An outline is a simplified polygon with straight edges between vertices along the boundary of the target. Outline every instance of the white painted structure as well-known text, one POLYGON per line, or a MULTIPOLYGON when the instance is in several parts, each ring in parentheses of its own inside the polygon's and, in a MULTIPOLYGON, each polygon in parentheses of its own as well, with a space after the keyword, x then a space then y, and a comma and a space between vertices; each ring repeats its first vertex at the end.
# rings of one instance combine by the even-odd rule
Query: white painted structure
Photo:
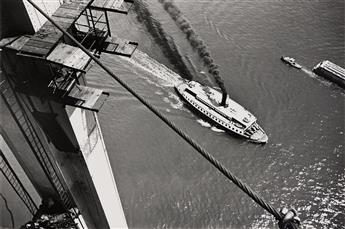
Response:
MULTIPOLYGON (((23 0, 23 2, 27 12, 32 24, 35 31, 35 32, 39 30, 43 24, 48 20, 41 14, 29 3, 25 0, 23 0)), ((63 0, 34 0, 32 1, 36 4, 50 16, 52 15, 63 2, 63 0)))
POLYGON ((90 129, 87 122, 88 118, 86 117, 92 115, 87 111, 76 107, 70 117, 70 121, 78 142, 92 179, 101 203, 107 219, 110 228, 128 228, 114 177, 103 138, 98 120, 97 114, 92 111, 95 123, 90 129))

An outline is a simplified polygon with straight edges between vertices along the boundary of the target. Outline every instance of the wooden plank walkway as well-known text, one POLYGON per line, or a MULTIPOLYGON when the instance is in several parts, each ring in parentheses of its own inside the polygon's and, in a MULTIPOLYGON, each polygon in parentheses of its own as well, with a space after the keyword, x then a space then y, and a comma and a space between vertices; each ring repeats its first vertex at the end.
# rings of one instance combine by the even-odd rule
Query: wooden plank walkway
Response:
MULTIPOLYGON (((63 33, 56 28, 53 24, 48 21, 25 43, 25 45, 19 50, 23 53, 45 58, 50 52, 56 45, 63 35, 63 33)), ((56 22, 63 28, 66 30, 70 28, 73 23, 77 20, 92 0, 69 0, 62 4, 52 16, 52 19, 56 22)))
POLYGON ((99 10, 104 10, 117 13, 127 14, 129 10, 134 2, 134 0, 93 0, 95 1, 91 4, 91 8, 99 10))
POLYGON ((2 48, 10 44, 17 39, 18 39, 17 35, 16 37, 12 37, 4 38, 1 40, 0 41, 0 48, 2 48))
POLYGON ((116 9, 120 8, 124 1, 125 0, 94 0, 94 3, 93 1, 92 6, 99 7, 99 8, 112 9, 116 9))
POLYGON ((19 51, 30 38, 32 36, 27 35, 25 36, 13 37, 9 38, 5 38, 0 41, 0 48, 4 48, 4 47, 18 51, 19 51))
POLYGON ((79 86, 74 86, 67 96, 67 99, 65 96, 64 102, 69 105, 98 112, 101 107, 105 101, 109 94, 100 89, 92 88, 84 86, 78 85, 79 86))
POLYGON ((83 71, 85 67, 89 62, 91 58, 80 49, 76 47, 72 46, 62 43, 61 43, 57 45, 57 46, 49 55, 47 58, 48 61, 68 67, 79 71, 83 71))
POLYGON ((106 41, 105 42, 105 46, 103 51, 109 53, 126 56, 129 57, 133 54, 136 49, 138 45, 138 43, 134 42, 124 39, 117 37, 107 37, 106 41))

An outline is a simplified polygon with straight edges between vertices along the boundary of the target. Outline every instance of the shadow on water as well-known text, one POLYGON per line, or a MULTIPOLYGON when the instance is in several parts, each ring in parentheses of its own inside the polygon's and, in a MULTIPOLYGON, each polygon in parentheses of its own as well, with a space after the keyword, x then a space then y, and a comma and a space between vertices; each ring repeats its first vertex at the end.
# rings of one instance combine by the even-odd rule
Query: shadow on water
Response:
POLYGON ((166 33, 159 22, 153 18, 151 13, 145 4, 141 1, 135 1, 134 8, 137 14, 137 20, 145 25, 148 31, 154 39, 156 43, 160 46, 163 52, 170 62, 178 71, 178 73, 187 79, 192 80, 193 76, 186 64, 183 60, 183 56, 180 53, 177 46, 174 41, 173 38, 166 33))
POLYGON ((204 64, 207 68, 210 74, 211 74, 222 91, 222 92, 227 93, 224 83, 223 79, 219 76, 219 65, 217 65, 211 55, 211 51, 210 51, 205 43, 193 28, 191 24, 183 14, 174 3, 173 1, 167 0, 160 0, 159 2, 162 4, 165 10, 175 22, 180 29, 186 36, 187 39, 191 45, 198 53, 204 64))

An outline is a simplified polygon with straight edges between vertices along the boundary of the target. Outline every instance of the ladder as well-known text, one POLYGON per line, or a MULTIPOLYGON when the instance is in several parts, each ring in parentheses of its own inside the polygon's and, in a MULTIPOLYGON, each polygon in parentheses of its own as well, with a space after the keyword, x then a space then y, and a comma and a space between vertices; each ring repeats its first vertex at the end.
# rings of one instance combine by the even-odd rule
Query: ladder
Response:
POLYGON ((67 210, 75 206, 74 201, 68 189, 64 187, 57 173, 56 168, 53 163, 46 150, 26 112, 21 101, 14 91, 11 84, 10 84, 7 79, 1 82, 1 87, 0 94, 2 98, 10 112, 13 118, 17 124, 27 142, 50 182, 59 196, 62 202, 65 209, 67 210))
POLYGON ((12 187, 16 193, 26 206, 32 215, 34 215, 38 209, 37 206, 25 188, 20 180, 15 173, 2 151, 1 149, 0 152, 0 169, 3 174, 12 187))

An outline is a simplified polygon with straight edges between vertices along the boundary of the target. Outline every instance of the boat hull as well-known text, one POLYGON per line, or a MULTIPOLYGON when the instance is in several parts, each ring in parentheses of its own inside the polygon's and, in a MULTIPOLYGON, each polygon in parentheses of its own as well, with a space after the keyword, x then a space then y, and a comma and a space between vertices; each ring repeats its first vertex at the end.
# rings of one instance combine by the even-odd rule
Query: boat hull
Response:
POLYGON ((345 69, 329 61, 323 61, 321 62, 313 68, 313 72, 337 84, 344 89, 345 89, 345 69))
POLYGON ((296 61, 292 58, 284 56, 283 57, 282 55, 281 60, 288 65, 297 69, 301 69, 302 67, 302 66, 295 62, 296 61))
POLYGON ((256 118, 239 104, 227 97, 227 108, 219 105, 222 95, 221 93, 209 87, 203 86, 196 82, 192 81, 188 81, 187 83, 183 83, 175 87, 175 89, 180 97, 196 112, 219 128, 224 130, 234 136, 245 138, 256 143, 265 143, 268 141, 268 137, 261 127, 256 122, 256 118), (208 96, 202 89, 206 90, 211 94, 210 98, 205 97, 208 96))

